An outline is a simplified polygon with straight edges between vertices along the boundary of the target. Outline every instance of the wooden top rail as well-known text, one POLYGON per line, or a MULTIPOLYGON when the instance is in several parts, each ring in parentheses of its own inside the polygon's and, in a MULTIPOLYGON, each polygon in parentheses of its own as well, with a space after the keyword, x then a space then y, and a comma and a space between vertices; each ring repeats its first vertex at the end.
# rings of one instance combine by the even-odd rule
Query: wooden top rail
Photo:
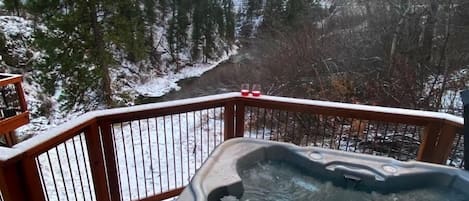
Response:
MULTIPOLYGON (((235 92, 217 95, 121 108, 89 112, 73 120, 16 145, 11 148, 0 147, 0 186, 4 199, 9 201, 16 200, 26 201, 31 200, 45 201, 44 188, 41 179, 41 169, 38 163, 38 156, 55 148, 58 156, 57 146, 79 135, 81 143, 82 133, 87 147, 82 152, 87 152, 91 178, 97 200, 120 200, 123 195, 109 192, 119 192, 118 175, 113 135, 112 124, 171 115, 220 107, 224 107, 224 131, 225 139, 244 136, 245 106, 275 109, 297 112, 306 112, 316 114, 390 122, 420 125, 424 127, 424 137, 422 138, 417 159, 423 161, 439 163, 443 163, 448 157, 456 131, 463 126, 463 118, 441 113, 351 104, 267 96, 255 97, 244 97, 235 92)), ((183 190, 179 188, 141 199, 145 200, 158 200, 173 197, 179 194, 183 190)))
POLYGON ((29 114, 27 104, 25 98, 24 92, 22 86, 22 75, 16 75, 10 74, 0 73, 0 84, 2 97, 5 104, 5 108, 1 108, 2 115, 0 121, 0 135, 5 135, 5 143, 9 146, 13 146, 16 142, 16 136, 11 132, 18 128, 29 123, 29 114), (4 91, 4 87, 14 85, 14 88, 16 95, 12 101, 8 101, 4 91), (17 100, 19 104, 9 105, 16 102, 17 100))
POLYGON ((103 122, 112 123, 129 121, 180 113, 200 110, 210 108, 223 106, 227 102, 234 101, 237 96, 238 98, 238 93, 227 93, 225 94, 186 99, 167 102, 148 104, 129 107, 103 110, 89 112, 73 120, 51 129, 42 135, 31 138, 12 147, 12 149, 4 149, 0 150, 0 165, 16 161, 21 158, 21 155, 30 156, 34 156, 43 152, 73 137, 85 128, 97 122, 103 122))
MULTIPOLYGON (((257 98, 243 98, 241 103, 245 106, 285 110, 296 112, 306 112, 325 115, 376 121, 409 124, 420 126, 424 127, 416 160, 441 164, 445 163, 452 150, 454 140, 457 132, 463 128, 464 124, 463 118, 448 114, 435 112, 375 106, 360 105, 343 103, 336 103, 332 102, 287 98, 266 96, 262 96, 257 98)), ((237 125, 236 136, 243 136, 243 125, 237 125)))
POLYGON ((0 73, 0 86, 6 86, 11 84, 15 85, 15 89, 19 99, 21 110, 22 112, 26 112, 27 110, 27 104, 25 98, 23 89, 21 84, 24 76, 20 75, 8 74, 4 73, 0 73))
POLYGON ((247 106, 275 109, 279 109, 298 112, 309 112, 317 114, 363 119, 366 120, 371 120, 410 124, 425 126, 431 123, 446 123, 462 129, 464 125, 464 118, 445 113, 407 109, 364 105, 323 101, 311 100, 281 97, 267 96, 262 96, 249 98, 251 97, 242 98, 242 102, 247 106))
POLYGON ((0 73, 0 86, 4 86, 10 84, 21 83, 22 81, 22 76, 20 75, 8 74, 4 73, 0 73))
POLYGON ((16 145, 11 149, 5 148, 0 150, 0 165, 20 159, 22 155, 33 156, 43 152, 71 138, 88 126, 97 122, 115 123, 155 117, 216 107, 220 107, 227 103, 258 107, 287 110, 292 111, 303 112, 307 111, 312 113, 373 120, 420 125, 426 125, 434 123, 447 123, 459 128, 463 128, 463 118, 452 115, 443 113, 373 106, 359 105, 353 104, 290 98, 268 96, 264 95, 260 97, 244 97, 236 92, 167 102, 149 104, 130 107, 89 112, 74 120, 52 129, 40 136, 36 136, 30 139, 16 145))

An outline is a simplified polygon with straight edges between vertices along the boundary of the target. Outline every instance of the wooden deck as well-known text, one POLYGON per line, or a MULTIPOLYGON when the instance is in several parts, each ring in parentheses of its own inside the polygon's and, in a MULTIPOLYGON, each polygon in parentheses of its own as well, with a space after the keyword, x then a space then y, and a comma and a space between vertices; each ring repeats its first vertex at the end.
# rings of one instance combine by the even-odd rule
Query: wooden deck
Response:
POLYGON ((399 160, 413 159, 440 164, 446 164, 455 157, 455 166, 460 166, 464 162, 457 159, 464 119, 449 114, 401 109, 267 96, 256 97, 242 97, 238 92, 218 95, 122 108, 91 112, 51 130, 45 134, 20 143, 10 148, 0 148, 0 188, 3 199, 8 201, 83 200, 115 201, 120 200, 160 200, 177 196, 188 182, 190 177, 216 147, 224 141, 237 137, 246 137, 295 143, 302 146, 316 146, 393 157, 399 160))

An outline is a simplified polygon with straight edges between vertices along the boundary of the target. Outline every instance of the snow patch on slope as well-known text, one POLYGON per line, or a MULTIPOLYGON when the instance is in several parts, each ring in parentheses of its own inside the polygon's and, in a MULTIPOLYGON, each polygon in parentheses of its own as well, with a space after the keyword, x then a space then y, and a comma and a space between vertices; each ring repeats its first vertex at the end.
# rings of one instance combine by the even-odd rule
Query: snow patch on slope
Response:
MULTIPOLYGON (((41 58, 41 53, 32 49, 30 45, 34 40, 33 35, 34 31, 33 22, 25 19, 21 17, 11 16, 0 16, 0 32, 3 36, 5 41, 4 48, 7 52, 2 52, 3 56, 7 56, 8 58, 0 57, 0 70, 6 66, 12 69, 18 70, 19 68, 29 64, 31 62, 41 58)), ((38 26, 38 29, 47 29, 43 26, 38 26)))
POLYGON ((153 79, 148 82, 140 84, 134 84, 133 86, 129 86, 132 88, 138 93, 145 96, 155 97, 159 97, 173 90, 179 90, 180 88, 177 83, 179 81, 183 79, 194 77, 200 77, 204 73, 216 67, 221 63, 229 59, 233 55, 237 53, 236 47, 234 50, 224 55, 216 61, 206 63, 202 63, 194 64, 193 66, 184 68, 178 72, 169 72, 168 74, 161 77, 157 77, 153 79))
MULTIPOLYGON (((21 17, 11 16, 0 16, 0 31, 4 36, 8 53, 2 53, 4 58, 12 56, 25 65, 15 64, 3 69, 2 66, 7 66, 4 60, 0 58, 0 72, 19 73, 23 72, 24 78, 23 85, 29 110, 31 114, 30 122, 31 123, 16 130, 20 140, 32 136, 44 133, 48 129, 55 127, 73 119, 89 111, 105 107, 94 100, 97 95, 91 91, 87 96, 91 100, 89 105, 79 104, 75 105, 70 111, 63 111, 59 102, 59 98, 62 93, 62 89, 59 81, 53 96, 48 96, 40 85, 34 78, 38 77, 41 72, 27 70, 26 64, 30 66, 39 61, 44 56, 42 52, 35 50, 32 46, 34 39, 34 25, 32 21, 21 17)), ((116 60, 119 64, 115 66, 111 69, 111 74, 113 89, 116 95, 113 98, 120 103, 126 103, 126 105, 133 105, 135 100, 139 95, 152 96, 162 96, 170 91, 179 89, 177 82, 183 79, 200 76, 205 72, 210 70, 233 55, 237 53, 237 46, 228 47, 228 45, 219 39, 217 43, 220 47, 216 57, 206 62, 198 61, 191 62, 190 53, 189 51, 179 54, 181 65, 178 71, 176 65, 170 62, 171 58, 166 51, 168 45, 166 39, 164 26, 155 27, 155 40, 158 44, 158 52, 162 53, 159 66, 152 66, 150 60, 145 60, 137 63, 128 61, 125 54, 114 47, 113 53, 116 60), (126 93, 128 96, 118 96, 122 93, 126 93)), ((48 28, 39 25, 38 29, 45 30, 48 28)))

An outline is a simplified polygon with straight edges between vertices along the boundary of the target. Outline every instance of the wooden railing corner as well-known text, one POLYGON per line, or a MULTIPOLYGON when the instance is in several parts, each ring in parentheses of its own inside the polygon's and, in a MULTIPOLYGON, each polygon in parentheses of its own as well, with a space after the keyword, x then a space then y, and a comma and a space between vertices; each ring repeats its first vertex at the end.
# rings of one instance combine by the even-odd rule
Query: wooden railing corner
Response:
POLYGON ((99 127, 101 132, 102 142, 106 166, 108 183, 111 201, 117 201, 121 200, 121 196, 118 192, 119 192, 119 188, 118 173, 115 152, 114 141, 111 123, 107 122, 99 122, 99 127))
POLYGON ((458 129, 455 125, 450 124, 443 121, 439 123, 430 123, 424 127, 424 130, 421 137, 421 145, 420 143, 417 159, 419 161, 441 164, 445 164, 448 158, 453 147, 453 142, 456 136, 458 129))
POLYGON ((37 164, 34 157, 23 156, 21 160, 9 161, 0 161, 0 187, 3 199, 3 200, 8 201, 28 201, 32 200, 37 201, 45 201, 45 199, 40 178, 37 167, 37 164))
POLYGON ((88 150, 88 154, 90 163, 90 167, 94 186, 96 197, 97 200, 102 201, 109 201, 111 200, 110 196, 110 192, 108 186, 106 174, 105 160, 103 155, 104 151, 101 143, 101 139, 97 123, 94 123, 89 126, 85 128, 85 135, 86 143, 88 150))

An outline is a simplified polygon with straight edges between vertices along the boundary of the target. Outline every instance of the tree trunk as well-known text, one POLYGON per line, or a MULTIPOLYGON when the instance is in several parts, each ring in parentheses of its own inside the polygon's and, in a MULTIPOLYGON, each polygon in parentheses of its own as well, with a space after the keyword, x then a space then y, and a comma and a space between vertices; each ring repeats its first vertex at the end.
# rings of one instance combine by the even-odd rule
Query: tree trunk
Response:
POLYGON ((441 50, 440 57, 440 61, 438 67, 440 69, 443 62, 444 62, 443 75, 443 79, 442 86, 440 92, 438 96, 437 103, 436 105, 437 109, 442 107, 442 99, 446 90, 448 77, 449 77, 449 61, 447 53, 448 44, 450 36, 451 13, 452 11, 452 1, 448 0, 447 11, 447 15, 445 27, 445 37, 443 46, 441 50))
POLYGON ((427 20, 424 27, 423 34, 422 53, 423 57, 423 61, 427 64, 433 63, 432 62, 432 57, 433 41, 435 25, 437 20, 436 17, 438 10, 438 4, 437 0, 431 0, 430 5, 430 10, 427 16, 427 20))
POLYGON ((95 48, 96 53, 95 57, 96 59, 96 63, 99 67, 102 79, 102 83, 101 84, 103 93, 103 97, 104 101, 107 106, 112 106, 113 102, 111 97, 112 93, 111 88, 111 80, 109 74, 109 68, 105 56, 105 45, 102 28, 98 21, 98 16, 97 18, 98 11, 97 7, 98 3, 92 0, 88 1, 88 5, 90 12, 91 26, 94 38, 95 48))
POLYGON ((408 1, 406 1, 407 7, 405 11, 401 15, 398 23, 396 26, 392 39, 390 52, 389 56, 389 60, 388 75, 390 77, 392 73, 392 69, 394 65, 394 59, 400 35, 401 29, 405 21, 407 16, 410 11, 411 6, 409 5, 408 1))

